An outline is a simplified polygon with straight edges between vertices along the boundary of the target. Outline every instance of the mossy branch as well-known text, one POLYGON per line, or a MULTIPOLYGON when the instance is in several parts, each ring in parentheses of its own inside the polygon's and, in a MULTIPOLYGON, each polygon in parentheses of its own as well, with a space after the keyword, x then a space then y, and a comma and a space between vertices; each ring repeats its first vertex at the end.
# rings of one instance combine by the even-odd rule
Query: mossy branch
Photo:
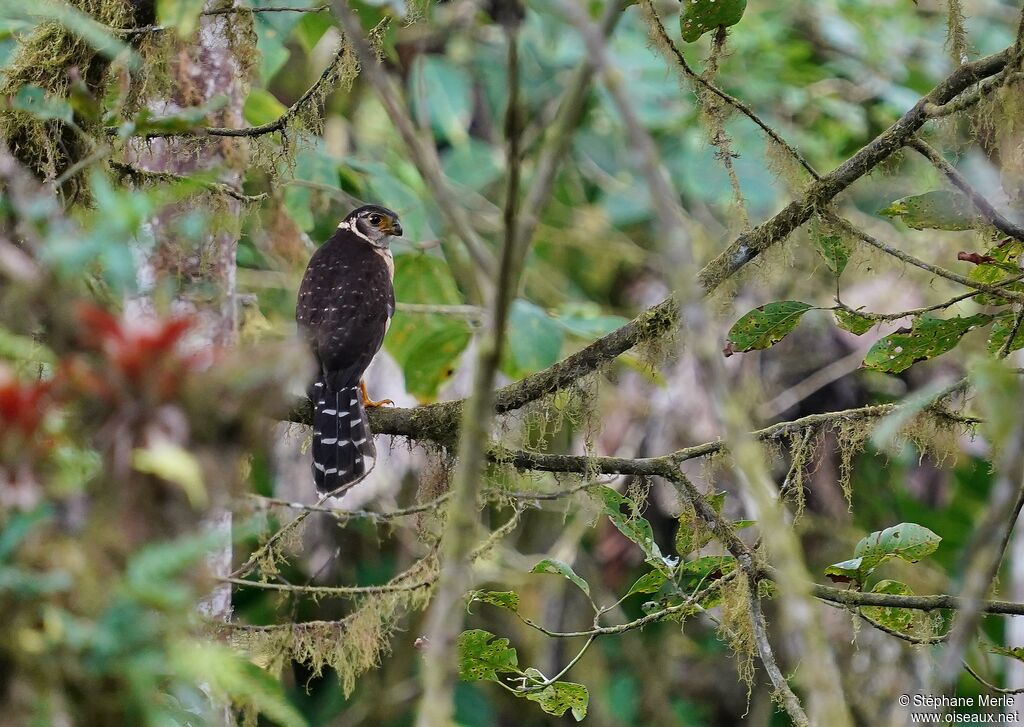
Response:
MULTIPOLYGON (((327 92, 339 78, 339 70, 348 59, 349 47, 344 41, 332 61, 313 84, 282 114, 276 119, 261 125, 243 128, 217 127, 201 127, 183 130, 152 130, 131 136, 142 138, 191 137, 213 136, 222 137, 257 137, 284 131, 292 120, 301 113, 309 102, 327 92)), ((109 136, 119 135, 120 127, 112 126, 105 129, 109 136)))
POLYGON ((247 195, 230 185, 220 182, 200 180, 192 177, 169 172, 160 172, 143 169, 119 162, 110 162, 111 168, 123 181, 127 180, 136 185, 159 183, 181 183, 197 185, 206 191, 227 196, 247 204, 257 203, 267 198, 268 194, 247 195))

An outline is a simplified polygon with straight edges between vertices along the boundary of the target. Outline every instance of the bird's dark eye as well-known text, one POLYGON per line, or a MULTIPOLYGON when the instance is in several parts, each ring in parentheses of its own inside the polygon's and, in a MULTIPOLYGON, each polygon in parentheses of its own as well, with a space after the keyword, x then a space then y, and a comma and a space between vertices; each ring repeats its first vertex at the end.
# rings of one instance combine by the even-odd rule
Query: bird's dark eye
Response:
POLYGON ((372 225, 378 226, 382 223, 383 219, 381 215, 374 213, 369 216, 369 220, 372 225))

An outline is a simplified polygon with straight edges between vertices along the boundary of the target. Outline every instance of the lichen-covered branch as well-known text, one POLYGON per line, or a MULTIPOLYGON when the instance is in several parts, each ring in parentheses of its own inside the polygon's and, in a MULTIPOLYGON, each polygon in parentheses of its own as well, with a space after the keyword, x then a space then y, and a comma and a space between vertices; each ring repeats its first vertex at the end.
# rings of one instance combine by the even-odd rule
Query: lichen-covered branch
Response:
POLYGON ((965 194, 986 221, 1005 234, 1024 242, 1024 228, 1008 219, 997 210, 986 198, 973 188, 964 176, 935 149, 918 137, 914 137, 909 140, 908 145, 917 151, 928 160, 956 187, 965 194))
POLYGON ((175 173, 146 170, 120 162, 110 162, 111 169, 120 177, 122 182, 128 181, 136 185, 159 183, 182 183, 196 185, 209 192, 224 195, 247 204, 263 201, 268 196, 265 192, 257 195, 247 195, 229 184, 199 179, 175 173))
MULTIPOLYGON (((236 137, 258 137, 285 130, 293 119, 306 108, 307 104, 329 90, 345 75, 342 70, 345 64, 349 51, 348 45, 343 42, 337 52, 335 57, 314 83, 283 113, 276 119, 261 125, 242 128, 218 127, 203 127, 186 130, 149 130, 137 136, 144 138, 155 138, 197 136, 236 137)), ((107 135, 115 136, 120 132, 119 127, 107 127, 107 135)))
POLYGON ((897 121, 836 169, 812 183, 801 198, 793 201, 774 216, 740 236, 703 268, 698 277, 705 290, 711 292, 768 249, 784 240, 818 210, 823 208, 842 192, 906 144, 929 119, 926 109, 927 104, 944 104, 975 84, 1002 71, 1011 56, 1011 49, 1006 50, 962 66, 941 82, 897 121))

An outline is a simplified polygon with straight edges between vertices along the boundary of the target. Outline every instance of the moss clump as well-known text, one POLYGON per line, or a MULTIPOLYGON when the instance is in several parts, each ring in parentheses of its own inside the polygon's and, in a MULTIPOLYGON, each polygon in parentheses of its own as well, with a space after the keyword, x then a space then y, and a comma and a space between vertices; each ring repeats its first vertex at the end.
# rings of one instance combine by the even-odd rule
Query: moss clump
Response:
MULTIPOLYGON (((43 21, 19 40, 18 47, 0 79, 0 96, 13 97, 26 87, 42 88, 48 98, 64 100, 69 97, 73 83, 82 82, 93 96, 102 97, 110 62, 86 42, 57 22, 43 21)), ((13 108, 0 109, 0 135, 21 162, 42 178, 54 180, 72 163, 88 154, 103 133, 98 119, 91 121, 79 118, 73 126, 56 119, 43 119, 27 111, 13 108)), ((117 29, 129 28, 135 24, 133 5, 127 0, 67 0, 71 6, 109 27, 117 29)))

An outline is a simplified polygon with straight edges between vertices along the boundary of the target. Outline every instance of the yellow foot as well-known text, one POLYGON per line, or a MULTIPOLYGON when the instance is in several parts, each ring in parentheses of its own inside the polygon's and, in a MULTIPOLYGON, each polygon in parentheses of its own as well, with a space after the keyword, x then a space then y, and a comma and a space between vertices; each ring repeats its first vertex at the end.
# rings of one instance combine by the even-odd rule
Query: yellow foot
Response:
POLYGON ((394 405, 393 401, 389 399, 385 399, 377 401, 372 400, 368 395, 365 382, 361 380, 359 386, 362 398, 363 407, 372 408, 387 405, 394 405))

